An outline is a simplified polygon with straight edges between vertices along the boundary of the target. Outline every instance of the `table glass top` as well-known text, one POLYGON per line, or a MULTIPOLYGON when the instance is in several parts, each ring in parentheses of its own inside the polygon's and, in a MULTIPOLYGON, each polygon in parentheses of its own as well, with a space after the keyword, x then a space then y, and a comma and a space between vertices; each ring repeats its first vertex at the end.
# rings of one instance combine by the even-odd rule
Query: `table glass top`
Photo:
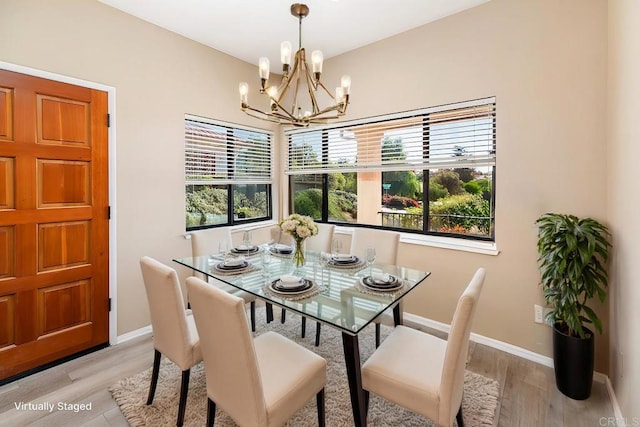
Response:
POLYGON ((261 247, 259 252, 251 256, 245 256, 247 266, 238 270, 223 264, 224 258, 219 255, 191 257, 173 260, 179 264, 255 295, 259 298, 323 323, 335 327, 344 332, 355 335, 386 309, 402 298, 428 277, 430 273, 409 268, 375 263, 370 267, 361 258, 354 264, 336 262, 328 255, 308 251, 305 258, 306 262, 303 267, 295 268, 291 256, 274 254, 266 247, 261 247), (282 289, 279 279, 284 275, 293 275, 304 279, 295 290, 282 289))

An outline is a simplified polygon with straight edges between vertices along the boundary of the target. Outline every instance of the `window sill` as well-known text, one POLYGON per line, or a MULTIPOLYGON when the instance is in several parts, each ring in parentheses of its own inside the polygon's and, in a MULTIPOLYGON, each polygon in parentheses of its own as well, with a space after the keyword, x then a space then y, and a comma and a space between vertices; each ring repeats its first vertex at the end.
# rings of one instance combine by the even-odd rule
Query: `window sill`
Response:
MULTIPOLYGON (((409 233, 401 233, 400 242, 402 243, 440 248, 461 251, 476 253, 494 256, 498 255, 499 251, 495 242, 491 242, 438 236, 426 235, 421 235, 409 233)), ((336 227, 335 232, 341 234, 346 234, 351 235, 354 229, 350 227, 336 227)))

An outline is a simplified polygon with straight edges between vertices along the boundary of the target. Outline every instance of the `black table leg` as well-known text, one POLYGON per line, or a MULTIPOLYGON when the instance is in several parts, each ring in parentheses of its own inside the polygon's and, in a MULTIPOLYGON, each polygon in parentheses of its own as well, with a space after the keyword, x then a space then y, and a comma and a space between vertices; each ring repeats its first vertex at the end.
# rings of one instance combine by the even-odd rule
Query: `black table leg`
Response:
POLYGON ((403 311, 400 302, 395 305, 393 309, 394 323, 395 326, 402 325, 403 323, 403 311))
POLYGON ((266 303, 266 319, 267 323, 271 323, 269 322, 273 321, 273 307, 271 303, 266 303))
POLYGON ((352 406, 354 418, 354 425, 357 427, 366 427, 366 422, 365 394, 362 386, 361 367, 360 358, 358 337, 343 332, 342 335, 344 353, 352 406))

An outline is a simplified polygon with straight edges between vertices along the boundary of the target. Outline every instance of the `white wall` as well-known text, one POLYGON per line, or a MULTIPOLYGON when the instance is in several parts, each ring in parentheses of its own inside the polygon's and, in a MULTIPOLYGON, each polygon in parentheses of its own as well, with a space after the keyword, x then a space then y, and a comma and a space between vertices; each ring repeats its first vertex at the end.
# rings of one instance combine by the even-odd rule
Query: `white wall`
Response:
MULTIPOLYGON (((522 347, 547 356, 551 355, 551 328, 533 322, 533 305, 543 303, 537 268, 535 219, 544 212, 553 211, 593 217, 606 222, 606 117, 607 4, 600 0, 495 0, 329 60, 324 68, 326 82, 336 81, 342 73, 350 74, 353 84, 348 119, 494 96, 497 105, 496 241, 501 254, 493 256, 401 244, 399 258, 410 266, 428 269, 433 273, 425 284, 412 293, 405 306, 406 311, 449 324, 458 297, 479 265, 487 268, 487 277, 473 329, 477 333, 522 347)), ((607 333, 596 338, 598 371, 608 371, 607 333)), ((608 309, 603 304, 598 310, 607 326, 608 309)))
POLYGON ((637 186, 640 181, 640 170, 637 165, 640 154, 640 121, 638 117, 640 110, 640 25, 640 2, 633 0, 609 0, 609 78, 608 145, 609 193, 608 202, 610 219, 614 235, 614 247, 610 305, 612 326, 610 356, 610 375, 619 404, 629 425, 640 424, 640 335, 637 328, 640 323, 640 271, 637 264, 640 254, 638 243, 640 236, 640 199, 637 186))

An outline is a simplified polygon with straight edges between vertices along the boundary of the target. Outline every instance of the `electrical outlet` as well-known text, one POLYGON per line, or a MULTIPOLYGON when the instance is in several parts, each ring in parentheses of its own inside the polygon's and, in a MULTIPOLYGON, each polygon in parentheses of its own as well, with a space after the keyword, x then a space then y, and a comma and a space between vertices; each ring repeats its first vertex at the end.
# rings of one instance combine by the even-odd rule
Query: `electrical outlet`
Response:
POLYGON ((534 305, 534 321, 537 323, 543 323, 543 307, 539 305, 535 304, 534 305))

